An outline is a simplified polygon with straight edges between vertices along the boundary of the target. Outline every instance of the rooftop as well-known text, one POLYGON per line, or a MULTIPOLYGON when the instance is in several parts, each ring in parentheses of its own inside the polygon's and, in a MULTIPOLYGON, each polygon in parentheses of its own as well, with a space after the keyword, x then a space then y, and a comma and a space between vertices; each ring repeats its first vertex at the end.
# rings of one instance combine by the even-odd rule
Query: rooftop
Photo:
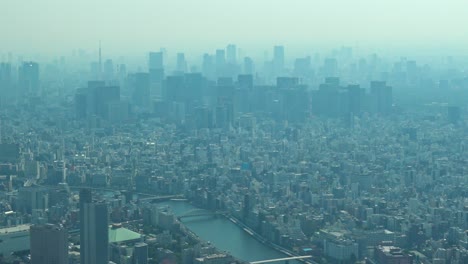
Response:
POLYGON ((109 243, 117 243, 128 242, 141 239, 141 234, 135 232, 125 228, 121 227, 110 227, 109 230, 109 243))

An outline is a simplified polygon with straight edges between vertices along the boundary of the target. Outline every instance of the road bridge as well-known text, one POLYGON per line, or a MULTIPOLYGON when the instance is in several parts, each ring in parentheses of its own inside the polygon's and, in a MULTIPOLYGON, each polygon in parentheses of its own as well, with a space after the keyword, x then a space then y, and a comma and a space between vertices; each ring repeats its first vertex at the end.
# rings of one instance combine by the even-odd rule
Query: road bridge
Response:
POLYGON ((279 262, 283 261, 288 264, 289 260, 299 260, 313 257, 309 255, 306 256, 298 256, 283 258, 274 259, 264 260, 250 262, 250 264, 255 264, 270 263, 279 262))
POLYGON ((212 211, 201 209, 194 209, 189 211, 177 217, 180 220, 186 218, 203 216, 207 216, 222 215, 228 213, 224 211, 212 211))

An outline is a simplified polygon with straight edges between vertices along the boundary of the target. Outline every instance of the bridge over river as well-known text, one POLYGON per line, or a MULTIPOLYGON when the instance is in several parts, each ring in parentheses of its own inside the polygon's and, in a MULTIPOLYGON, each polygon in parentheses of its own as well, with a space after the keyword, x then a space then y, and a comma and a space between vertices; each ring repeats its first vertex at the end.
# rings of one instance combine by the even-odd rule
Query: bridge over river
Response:
POLYGON ((227 211, 213 211, 202 209, 200 209, 196 208, 183 213, 183 214, 178 215, 177 218, 180 220, 187 218, 205 216, 209 216, 224 215, 228 213, 227 211))
MULTIPOLYGON (((167 201, 158 203, 163 206, 168 206, 175 215, 189 229, 200 238, 209 242, 221 250, 228 252, 236 258, 249 262, 267 260, 287 258, 292 257, 284 253, 274 249, 256 239, 241 227, 232 222, 227 217, 209 217, 216 215, 221 215, 226 212, 221 211, 215 212, 211 212, 196 207, 187 202, 181 201, 167 201)), ((296 259, 288 260, 290 264, 300 264, 301 262, 296 259)))

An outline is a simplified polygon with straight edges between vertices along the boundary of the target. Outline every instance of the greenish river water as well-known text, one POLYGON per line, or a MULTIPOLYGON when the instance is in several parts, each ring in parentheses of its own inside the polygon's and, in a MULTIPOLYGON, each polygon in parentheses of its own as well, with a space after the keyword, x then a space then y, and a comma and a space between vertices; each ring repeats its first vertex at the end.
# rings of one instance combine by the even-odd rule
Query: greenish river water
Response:
MULTIPOLYGON (((247 233, 241 228, 224 217, 218 216, 199 216, 182 219, 183 224, 185 225, 202 239, 210 242, 216 247, 221 250, 226 251, 238 258, 247 261, 252 261, 287 257, 286 255, 275 250, 261 243, 247 233)), ((189 211, 197 208, 190 204, 182 201, 169 201, 160 203, 161 206, 169 206, 176 216, 179 216, 189 211)), ((299 262, 292 261, 289 263, 297 263, 299 262)))

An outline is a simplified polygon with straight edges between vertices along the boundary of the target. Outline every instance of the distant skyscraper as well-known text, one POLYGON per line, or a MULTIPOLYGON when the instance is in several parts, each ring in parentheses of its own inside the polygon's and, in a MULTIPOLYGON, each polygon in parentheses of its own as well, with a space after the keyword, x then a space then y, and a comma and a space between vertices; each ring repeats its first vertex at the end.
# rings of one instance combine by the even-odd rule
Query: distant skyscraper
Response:
MULTIPOLYGON (((77 93, 86 93, 86 101, 85 99, 86 105, 86 114, 87 116, 96 115, 97 113, 97 105, 98 103, 96 99, 96 95, 94 91, 99 87, 104 87, 106 82, 102 81, 88 81, 88 86, 82 90, 77 90, 77 93)), ((78 100, 82 102, 82 99, 78 100)))
POLYGON ((21 93, 26 94, 37 94, 39 91, 39 67, 38 63, 32 62, 24 62, 20 68, 19 71, 19 82, 21 93))
POLYGON ((386 85, 386 83, 382 81, 375 81, 371 82, 371 89, 370 93, 371 99, 371 109, 372 109, 374 113, 387 114, 391 113, 393 99, 392 98, 392 87, 386 85))
POLYGON ((224 67, 224 66, 226 62, 225 51, 224 49, 220 49, 216 50, 216 67, 224 67))
POLYGON ((340 88, 339 84, 340 82, 339 78, 335 77, 330 77, 326 79, 324 84, 320 84, 318 91, 314 91, 312 97, 312 112, 316 114, 321 116, 334 117, 338 117, 340 113, 340 104, 339 99, 340 97, 339 92, 340 88))
POLYGON ((148 73, 143 73, 139 72, 141 73, 137 73, 130 75, 129 76, 129 77, 133 91, 132 94, 132 99, 135 105, 140 106, 138 107, 148 108, 150 105, 150 78, 148 73))
POLYGON ((98 79, 101 80, 102 78, 102 54, 101 43, 99 40, 99 44, 98 59, 98 79))
POLYGON ((30 242, 31 264, 68 264, 68 232, 64 228, 50 224, 46 225, 35 225, 31 226, 30 231, 30 242))
POLYGON ((163 52, 150 52, 149 55, 149 64, 148 64, 150 76, 150 82, 153 83, 161 83, 164 78, 164 73, 163 56, 164 56, 163 52))
POLYGON ((185 59, 185 54, 183 53, 178 53, 177 55, 176 70, 180 72, 185 73, 187 70, 187 63, 185 59))
POLYGON ((253 60, 249 57, 245 57, 244 60, 244 65, 243 70, 244 74, 253 74, 254 72, 254 65, 253 60))
POLYGON ((294 75, 297 77, 306 78, 310 78, 311 72, 311 58, 312 57, 308 56, 304 58, 298 58, 295 60, 294 67, 294 75))
POLYGON ((236 45, 232 44, 229 44, 226 49, 227 63, 234 64, 238 63, 237 62, 237 49, 236 45))
POLYGON ((155 69, 163 69, 163 52, 150 52, 149 55, 149 68, 150 70, 155 69))
POLYGON ((103 118, 108 118, 108 104, 114 102, 119 102, 120 100, 120 87, 118 86, 105 86, 101 87, 98 87, 91 90, 92 93, 95 98, 96 108, 96 115, 97 115, 103 118))
POLYGON ((349 98, 349 112, 350 112, 354 115, 360 115, 361 111, 362 111, 363 99, 365 92, 365 90, 359 87, 361 86, 357 85, 348 85, 347 90, 348 90, 349 98))
POLYGON ((111 123, 117 123, 128 120, 130 109, 129 102, 124 100, 125 101, 121 101, 108 103, 108 115, 107 120, 111 123))
POLYGON ((126 77, 127 73, 127 69, 125 64, 120 64, 118 68, 117 72, 119 79, 124 79, 126 77))
POLYGON ((9 63, 1 63, 0 66, 0 106, 4 98, 8 97, 14 94, 12 87, 12 77, 11 64, 9 63))
POLYGON ((276 76, 281 75, 284 69, 284 63, 285 59, 284 54, 284 47, 282 46, 275 46, 274 49, 274 55, 273 62, 274 72, 276 76))
POLYGON ((250 74, 246 74, 242 75, 238 75, 238 87, 241 89, 252 90, 253 88, 253 76, 250 74))
POLYGON ((75 107, 75 117, 78 119, 83 119, 87 117, 87 107, 88 89, 84 88, 79 88, 81 89, 77 89, 74 99, 75 107))
POLYGON ((95 115, 105 119, 108 118, 108 105, 111 103, 120 102, 120 86, 106 86, 104 81, 88 81, 88 87, 86 88, 77 89, 75 97, 75 102, 76 118, 83 118, 95 115))
POLYGON ((100 80, 101 78, 101 71, 99 62, 91 62, 90 67, 90 77, 91 79, 100 80))
POLYGON ((109 59, 105 61, 104 66, 103 72, 104 76, 104 80, 108 81, 112 81, 114 78, 114 68, 113 61, 110 59, 109 59))
POLYGON ((209 79, 213 79, 215 76, 215 67, 213 59, 213 56, 208 54, 204 54, 203 58, 202 67, 202 71, 203 75, 207 77, 209 79))
POLYGON ((109 230, 107 205, 105 203, 97 202, 93 202, 91 192, 89 189, 82 189, 80 192, 80 252, 81 264, 99 264, 108 263, 109 256, 108 243, 109 239, 108 234, 109 230))

